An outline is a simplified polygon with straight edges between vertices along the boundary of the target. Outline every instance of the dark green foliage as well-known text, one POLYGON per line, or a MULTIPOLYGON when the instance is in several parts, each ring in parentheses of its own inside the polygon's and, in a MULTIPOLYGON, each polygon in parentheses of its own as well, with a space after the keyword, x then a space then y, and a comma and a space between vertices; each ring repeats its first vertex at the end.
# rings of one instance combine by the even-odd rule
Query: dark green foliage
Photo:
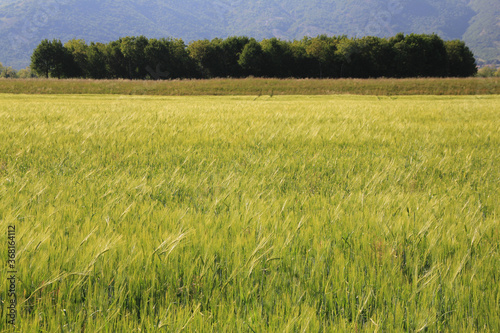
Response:
POLYGON ((127 78, 129 73, 126 66, 125 57, 122 52, 121 47, 121 40, 111 42, 106 45, 106 52, 107 72, 108 70, 107 78, 127 78))
MULTIPOLYGON (((176 39, 171 41, 172 53, 172 62, 168 65, 171 66, 171 73, 171 78, 200 78, 201 74, 200 75, 199 69, 196 65, 196 61, 190 57, 187 48, 187 46, 182 39, 176 39)), ((157 75, 162 75, 161 71, 159 71, 163 69, 156 66, 157 75)), ((164 76, 163 78, 168 78, 164 76)), ((167 69, 169 68, 167 65, 167 69)))
POLYGON ((390 40, 395 53, 394 62, 396 76, 401 77, 442 77, 447 76, 448 70, 448 62, 446 50, 443 40, 434 34, 430 35, 423 35, 411 34, 406 36, 399 34, 390 40))
POLYGON ((363 68, 356 73, 358 77, 382 77, 380 76, 392 77, 396 75, 393 62, 395 52, 388 41, 389 40, 376 37, 363 37, 357 41, 360 57, 363 62, 359 68, 363 68))
POLYGON ((319 78, 328 77, 338 77, 338 70, 341 66, 339 57, 335 53, 338 48, 339 41, 346 38, 344 37, 329 37, 325 35, 321 35, 316 38, 305 38, 302 40, 307 54, 311 61, 317 64, 317 71, 312 71, 309 76, 318 76, 319 78))
POLYGON ((63 46, 72 54, 75 63, 74 74, 79 77, 88 76, 87 72, 88 70, 88 52, 89 54, 87 43, 83 40, 79 40, 73 39, 69 41, 63 46))
POLYGON ((250 39, 247 37, 230 37, 223 40, 217 39, 216 48, 220 61, 221 65, 221 71, 218 76, 223 77, 241 77, 243 73, 242 69, 238 62, 240 55, 244 48, 246 44, 248 44, 250 39))
POLYGON ((196 41, 192 42, 188 47, 189 54, 198 65, 204 77, 241 77, 244 71, 242 67, 239 63, 241 53, 250 40, 248 37, 230 37, 226 39, 216 38, 210 41, 206 40, 196 41))
MULTIPOLYGON (((294 41, 290 44, 290 48, 294 61, 293 76, 297 78, 301 78, 314 77, 318 75, 318 61, 312 58, 307 52, 306 48, 306 44, 309 39, 310 38, 306 37, 300 41, 294 41)), ((326 68, 323 67, 322 70, 324 78, 326 76, 325 72, 326 68)))
POLYGON ((246 75, 260 76, 262 73, 262 69, 264 62, 264 54, 261 46, 255 39, 251 39, 245 46, 239 57, 238 63, 241 67, 246 75))
POLYGON ((143 36, 137 37, 127 37, 120 39, 120 50, 124 58, 124 62, 129 79, 140 79, 146 77, 146 58, 144 52, 145 48, 147 47, 149 42, 147 38, 143 36))
POLYGON ((454 40, 445 42, 446 51, 448 56, 449 76, 454 77, 466 77, 471 76, 477 73, 477 69, 473 54, 463 41, 458 40, 454 40))
POLYGON ((215 52, 213 44, 209 40, 205 40, 192 41, 187 48, 188 53, 190 57, 194 62, 198 70, 203 77, 209 77, 214 76, 214 72, 217 65, 216 66, 215 52))
POLYGON ((360 66, 363 66, 363 59, 360 58, 361 54, 358 43, 353 39, 343 39, 339 44, 337 49, 336 54, 340 60, 340 69, 339 76, 344 78, 349 77, 355 77, 356 72, 360 72, 360 66))
POLYGON ((78 67, 70 51, 62 45, 61 40, 56 40, 50 41, 45 38, 34 51, 31 58, 31 67, 39 76, 62 78, 78 76, 78 67))
POLYGON ((196 65, 193 59, 190 58, 185 44, 182 40, 172 39, 151 39, 145 49, 146 67, 149 78, 156 79, 156 80, 170 78, 196 77, 197 73, 196 65))
POLYGON ((474 57, 464 43, 459 41, 445 42, 437 35, 405 35, 401 33, 389 39, 377 37, 349 38, 342 36, 331 37, 323 35, 314 38, 306 37, 299 41, 285 41, 277 38, 265 39, 260 42, 246 37, 194 41, 187 45, 181 39, 148 39, 144 37, 125 37, 107 44, 93 43, 88 45, 82 40, 71 40, 64 46, 58 41, 43 40, 33 54, 33 69, 41 75, 48 77, 79 77, 100 79, 107 78, 148 79, 206 78, 227 77, 237 78, 247 76, 286 78, 350 78, 470 76, 476 74, 474 57))
POLYGON ((87 50, 87 68, 86 73, 89 78, 98 79, 105 79, 108 75, 108 70, 106 65, 107 61, 106 45, 99 43, 94 43, 92 42, 89 46, 87 50))
POLYGON ((292 76, 294 63, 293 54, 289 43, 275 38, 264 40, 261 43, 264 54, 264 59, 263 72, 265 77, 274 77, 283 78, 292 76))

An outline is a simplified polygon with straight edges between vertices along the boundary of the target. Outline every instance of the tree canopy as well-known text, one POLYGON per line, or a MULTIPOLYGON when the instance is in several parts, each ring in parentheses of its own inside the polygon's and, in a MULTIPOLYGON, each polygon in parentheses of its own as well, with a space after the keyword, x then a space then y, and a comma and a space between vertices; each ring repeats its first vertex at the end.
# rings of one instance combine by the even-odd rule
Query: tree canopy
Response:
POLYGON ((71 48, 64 47, 60 40, 55 40, 50 41, 46 39, 41 41, 41 42, 34 51, 31 57, 31 67, 35 73, 46 78, 51 77, 63 78, 76 77, 80 76, 80 70, 79 66, 75 60, 75 53, 71 53, 71 48))
POLYGON ((321 35, 313 38, 307 36, 301 40, 287 41, 276 38, 265 39, 261 41, 242 36, 223 39, 218 38, 193 41, 187 45, 180 39, 163 38, 159 39, 149 39, 143 36, 121 38, 106 44, 92 42, 88 44, 82 40, 71 40, 64 45, 58 40, 42 40, 33 53, 31 68, 41 76, 63 78, 76 77, 100 79, 122 78, 127 79, 157 79, 233 77, 237 78, 246 76, 288 78, 365 78, 388 77, 462 77, 471 76, 477 73, 474 56, 466 44, 458 40, 444 41, 435 34, 415 34, 405 35, 401 33, 391 38, 372 37, 354 38, 321 35))

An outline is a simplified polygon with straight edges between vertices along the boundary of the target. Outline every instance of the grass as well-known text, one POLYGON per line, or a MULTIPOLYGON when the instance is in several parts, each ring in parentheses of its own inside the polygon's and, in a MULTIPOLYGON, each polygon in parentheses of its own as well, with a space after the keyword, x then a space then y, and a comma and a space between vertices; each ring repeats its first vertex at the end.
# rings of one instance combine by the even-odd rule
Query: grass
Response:
POLYGON ((193 96, 208 95, 252 95, 256 96, 265 95, 325 95, 344 94, 377 95, 381 96, 392 95, 475 95, 500 94, 500 78, 476 78, 454 79, 427 78, 423 79, 343 79, 329 80, 307 79, 303 80, 255 79, 243 79, 185 80, 161 81, 100 80, 15 79, 0 79, 0 93, 51 94, 108 94, 131 95, 193 96))
MULTIPOLYGON (((500 96, 425 97, 327 96, 294 96, 168 97, 93 95, 0 95, 0 228, 6 235, 0 243, 0 253, 7 253, 7 225, 17 226, 18 332, 108 332, 197 331, 201 332, 390 331, 496 332, 500 330, 500 233, 498 216, 500 205, 500 96)), ((2 276, 0 283, 1 315, 0 332, 12 329, 6 322, 7 280, 2 276)))

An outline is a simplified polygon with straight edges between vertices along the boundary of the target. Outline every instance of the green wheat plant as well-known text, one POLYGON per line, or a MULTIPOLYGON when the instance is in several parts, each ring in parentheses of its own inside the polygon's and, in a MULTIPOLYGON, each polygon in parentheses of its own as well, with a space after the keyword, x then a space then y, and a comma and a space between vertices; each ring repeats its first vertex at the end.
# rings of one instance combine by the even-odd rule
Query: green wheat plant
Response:
POLYGON ((0 217, 2 270, 7 262, 7 226, 16 226, 17 316, 15 329, 6 322, 8 282, 3 273, 0 282, 0 332, 311 332, 353 331, 358 332, 498 332, 500 328, 500 97, 496 96, 286 96, 162 97, 107 95, 17 95, 0 94, 0 217))

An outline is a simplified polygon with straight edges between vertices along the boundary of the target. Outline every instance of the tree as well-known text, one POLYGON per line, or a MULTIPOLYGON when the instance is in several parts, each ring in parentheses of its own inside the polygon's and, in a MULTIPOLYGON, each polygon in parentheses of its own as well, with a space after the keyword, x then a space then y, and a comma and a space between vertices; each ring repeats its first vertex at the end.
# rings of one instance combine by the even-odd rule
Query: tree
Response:
POLYGON ((149 78, 156 79, 178 78, 199 77, 195 62, 189 55, 185 44, 182 39, 163 39, 154 39, 150 40, 148 45, 144 51, 146 59, 149 78))
POLYGON ((309 56, 317 63, 318 69, 318 74, 313 76, 319 76, 319 78, 328 77, 334 77, 334 68, 336 65, 336 61, 335 52, 337 49, 336 41, 327 37, 326 35, 321 35, 317 37, 310 39, 305 39, 306 51, 309 56))
POLYGON ((33 72, 29 66, 25 68, 18 71, 18 73, 17 73, 19 78, 37 78, 37 75, 33 72))
POLYGON ((86 77, 88 76, 88 47, 85 41, 81 39, 73 39, 64 44, 64 46, 69 52, 72 56, 75 63, 75 67, 72 71, 72 76, 79 77, 83 76, 86 77))
POLYGON ((339 58, 340 62, 340 66, 339 77, 355 77, 357 63, 359 63, 358 59, 360 52, 358 43, 353 39, 344 38, 340 40, 335 54, 339 58))
POLYGON ((120 45, 120 50, 123 55, 126 68, 130 79, 136 79, 145 78, 147 72, 144 51, 147 46, 149 42, 147 38, 143 36, 137 37, 127 37, 119 39, 120 45))
POLYGON ((317 76, 317 62, 308 54, 306 50, 307 40, 309 40, 309 37, 305 37, 305 38, 299 41, 295 40, 289 44, 293 60, 292 71, 292 76, 296 78, 309 78, 317 76))
POLYGON ((36 73, 41 76, 45 76, 45 78, 48 78, 53 69, 56 67, 53 47, 51 42, 46 39, 41 41, 41 42, 34 51, 31 57, 31 66, 36 73))
POLYGON ((97 43, 91 42, 91 44, 87 47, 86 52, 86 61, 87 65, 85 72, 85 77, 96 79, 112 78, 112 77, 108 70, 107 65, 107 60, 106 45, 101 43, 97 43))
POLYGON ((206 39, 192 42, 188 45, 187 50, 189 55, 195 62, 204 77, 240 77, 245 74, 239 63, 241 53, 246 45, 250 40, 248 37, 230 37, 226 39, 215 38, 210 41, 206 39))
POLYGON ((105 45, 106 64, 106 68, 108 72, 108 78, 125 78, 129 77, 128 69, 126 65, 126 61, 120 47, 122 42, 118 39, 117 41, 113 41, 105 45))
POLYGON ((239 58, 238 63, 244 71, 246 75, 258 76, 262 75, 262 68, 264 60, 264 54, 261 46, 256 40, 252 38, 245 46, 242 51, 239 58))
POLYGON ((11 67, 4 67, 1 62, 0 65, 0 78, 16 78, 18 77, 18 73, 11 67))
POLYGON ((292 70, 294 62, 292 50, 289 43, 275 38, 262 40, 261 44, 264 54, 264 58, 263 75, 269 77, 277 77, 282 78, 291 77, 293 72, 292 70))
POLYGON ((492 66, 486 66, 482 68, 477 72, 477 76, 482 77, 491 77, 495 76, 495 68, 492 66))
POLYGON ((187 51, 189 56, 193 60, 202 76, 206 78, 214 76, 213 70, 214 65, 215 53, 214 47, 210 41, 206 39, 191 42, 187 47, 187 51))
POLYGON ((147 65, 146 69, 149 73, 149 77, 155 79, 165 79, 171 76, 170 70, 171 70, 173 66, 173 57, 171 48, 170 41, 165 39, 151 39, 148 44, 144 51, 145 56, 147 65))
POLYGON ((467 77, 475 75, 477 72, 477 68, 474 56, 473 54, 463 41, 457 40, 450 41, 446 41, 445 44, 448 62, 448 76, 455 77, 467 77))
POLYGON ((71 54, 62 44, 60 40, 56 40, 50 41, 45 39, 37 46, 32 55, 31 60, 31 67, 36 74, 46 77, 55 77, 59 78, 66 77, 72 77, 76 65, 71 54))
MULTIPOLYGON (((43 40, 34 51, 32 57, 32 68, 34 72, 46 77, 88 77, 97 79, 110 78, 151 79, 215 77, 241 77, 247 75, 283 78, 288 77, 350 77, 363 78, 384 76, 389 77, 468 76, 477 73, 474 56, 463 42, 459 41, 444 42, 438 35, 412 34, 406 36, 401 33, 389 39, 376 37, 351 38, 321 35, 314 38, 305 37, 301 40, 285 41, 275 38, 265 39, 260 42, 246 37, 231 37, 224 39, 203 40, 193 41, 187 47, 182 39, 148 39, 144 36, 120 38, 107 44, 95 43, 88 45, 82 40, 71 39, 63 46, 59 40, 43 40)), ((4 76, 15 76, 15 71, 1 67, 0 72, 4 76)))
POLYGON ((221 77, 239 77, 243 76, 243 72, 242 68, 239 64, 239 59, 241 54, 243 50, 250 40, 248 37, 239 36, 239 37, 234 36, 221 41, 218 48, 219 54, 222 64, 222 71, 220 74, 221 77))
POLYGON ((366 36, 361 38, 352 40, 354 52, 350 54, 350 75, 357 78, 365 78, 390 77, 394 75, 394 71, 392 66, 394 55, 392 48, 386 39, 372 36, 366 36))
POLYGON ((196 63, 189 55, 187 48, 187 46, 182 39, 169 39, 170 45, 173 62, 170 64, 171 68, 172 76, 178 78, 199 78, 200 76, 196 63))
POLYGON ((447 75, 448 71, 448 62, 446 50, 443 40, 434 34, 430 35, 420 34, 411 34, 406 36, 399 34, 389 40, 389 41, 395 53, 394 59, 396 76, 401 77, 443 77, 447 75))

